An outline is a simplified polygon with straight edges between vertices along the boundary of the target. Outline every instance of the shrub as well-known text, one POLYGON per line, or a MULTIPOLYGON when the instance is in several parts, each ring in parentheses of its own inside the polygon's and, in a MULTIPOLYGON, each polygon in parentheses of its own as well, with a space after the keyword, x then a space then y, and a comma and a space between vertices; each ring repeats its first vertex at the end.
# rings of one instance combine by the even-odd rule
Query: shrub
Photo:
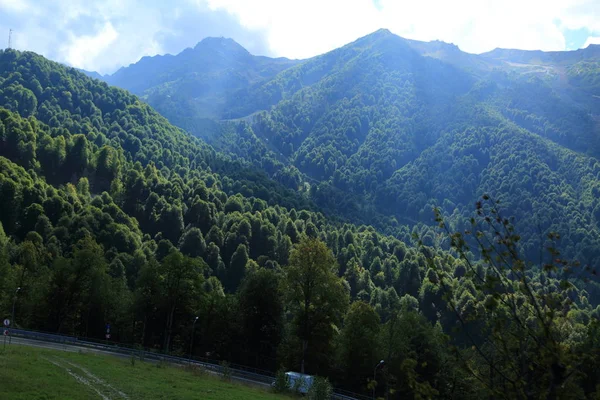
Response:
POLYGON ((277 372, 275 378, 273 385, 273 390, 277 393, 282 393, 286 392, 290 390, 290 384, 289 377, 285 374, 285 370, 282 369, 277 372))
POLYGON ((230 365, 227 361, 223 361, 220 363, 222 376, 223 380, 230 381, 232 377, 232 368, 231 370, 230 365))
POLYGON ((308 400, 329 400, 333 394, 333 390, 332 386, 327 378, 315 377, 311 386, 308 392, 308 400))

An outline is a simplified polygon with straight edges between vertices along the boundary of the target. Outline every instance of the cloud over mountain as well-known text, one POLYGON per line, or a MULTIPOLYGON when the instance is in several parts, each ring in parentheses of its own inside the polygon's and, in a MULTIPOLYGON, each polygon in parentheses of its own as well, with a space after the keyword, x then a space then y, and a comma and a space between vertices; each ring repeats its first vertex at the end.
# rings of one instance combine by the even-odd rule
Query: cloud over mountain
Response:
POLYGON ((13 29, 13 47, 24 50, 32 50, 75 67, 107 73, 139 60, 142 56, 178 52, 208 36, 222 36, 234 38, 252 53, 293 58, 305 58, 331 50, 379 28, 386 28, 404 37, 422 40, 441 40, 457 44, 462 50, 477 53, 491 50, 496 47, 527 49, 560 50, 596 43, 600 34, 600 8, 595 0, 506 1, 476 0, 401 2, 390 0, 355 0, 351 2, 340 0, 258 0, 250 2, 242 0, 180 0, 169 2, 154 0, 115 0, 99 1, 67 0, 59 2, 48 0, 0 0, 0 34, 7 36, 9 28, 13 29))

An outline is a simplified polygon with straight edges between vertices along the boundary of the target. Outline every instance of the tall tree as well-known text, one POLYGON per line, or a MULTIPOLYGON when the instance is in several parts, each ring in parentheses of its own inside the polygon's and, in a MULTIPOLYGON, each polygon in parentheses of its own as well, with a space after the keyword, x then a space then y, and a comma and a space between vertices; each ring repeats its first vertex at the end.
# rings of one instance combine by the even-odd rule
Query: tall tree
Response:
POLYGON ((248 255, 247 246, 243 244, 239 244, 236 250, 231 257, 229 268, 227 270, 225 285, 226 289, 231 292, 235 292, 238 287, 240 282, 244 277, 246 273, 246 266, 249 259, 248 255))
POLYGON ((357 391, 365 388, 368 378, 372 377, 373 367, 381 357, 378 342, 378 338, 380 327, 380 320, 379 316, 375 311, 371 305, 361 301, 357 301, 352 303, 344 319, 344 325, 339 339, 337 343, 338 349, 338 362, 339 368, 343 373, 343 379, 345 386, 357 391))
POLYGON ((242 329, 242 336, 246 344, 245 348, 252 358, 247 360, 263 368, 275 368, 275 352, 281 339, 283 319, 283 297, 281 291, 280 278, 273 270, 261 269, 248 275, 242 283, 238 292, 240 317, 242 329))
POLYGON ((142 322, 140 342, 142 346, 146 345, 147 332, 149 331, 149 323, 156 314, 160 306, 161 292, 161 284, 159 272, 159 265, 154 259, 149 262, 144 264, 140 269, 136 283, 133 304, 136 320, 142 322))
POLYGON ((50 285, 48 304, 52 312, 54 329, 60 333, 64 328, 67 322, 73 323, 80 313, 89 309, 89 304, 95 293, 102 285, 103 278, 106 276, 107 266, 102 247, 95 242, 90 236, 86 236, 78 242, 73 254, 73 258, 59 258, 55 262, 52 269, 53 273, 50 285))
POLYGON ((164 342, 164 347, 165 351, 169 351, 171 346, 171 341, 176 310, 192 300, 194 296, 200 297, 199 291, 201 286, 202 272, 203 267, 198 259, 193 259, 183 256, 178 250, 172 250, 170 254, 163 259, 160 265, 159 272, 162 285, 162 296, 164 303, 166 316, 164 342))
POLYGON ((196 228, 191 228, 183 233, 179 242, 179 250, 185 255, 192 257, 198 257, 203 256, 206 249, 206 244, 204 238, 200 229, 196 228))
POLYGON ((9 283, 13 277, 13 270, 9 264, 8 251, 9 240, 5 233, 0 221, 0 313, 6 313, 7 316, 9 311, 10 295, 7 294, 13 292, 9 288, 9 283))
POLYGON ((315 372, 325 368, 329 363, 331 356, 331 344, 334 334, 334 326, 339 325, 348 304, 349 296, 348 291, 342 280, 336 273, 336 263, 332 253, 321 240, 305 237, 291 250, 289 265, 286 271, 285 288, 288 307, 294 316, 295 331, 302 343, 301 372, 308 370, 315 372))
POLYGON ((403 398, 426 399, 444 396, 449 392, 454 392, 454 387, 444 378, 454 366, 446 360, 445 337, 439 328, 433 325, 420 314, 405 306, 396 311, 382 328, 380 337, 385 363, 385 371, 381 376, 385 377, 385 385, 378 384, 381 378, 375 380, 377 392, 387 393, 388 398, 403 398), (396 396, 388 397, 395 392, 396 396))

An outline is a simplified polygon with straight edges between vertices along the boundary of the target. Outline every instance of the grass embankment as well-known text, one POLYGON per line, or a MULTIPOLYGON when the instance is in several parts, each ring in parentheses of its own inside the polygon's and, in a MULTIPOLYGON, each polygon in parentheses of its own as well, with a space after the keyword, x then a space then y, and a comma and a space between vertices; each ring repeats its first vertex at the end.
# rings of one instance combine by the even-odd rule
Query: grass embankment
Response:
POLYGON ((93 399, 112 400, 123 399, 127 400, 148 399, 205 399, 209 400, 232 399, 264 399, 281 400, 287 398, 266 391, 233 382, 227 382, 200 369, 183 368, 169 365, 137 361, 105 355, 56 351, 24 346, 12 345, 4 351, 0 350, 0 399, 21 400, 39 399, 84 400, 93 399))

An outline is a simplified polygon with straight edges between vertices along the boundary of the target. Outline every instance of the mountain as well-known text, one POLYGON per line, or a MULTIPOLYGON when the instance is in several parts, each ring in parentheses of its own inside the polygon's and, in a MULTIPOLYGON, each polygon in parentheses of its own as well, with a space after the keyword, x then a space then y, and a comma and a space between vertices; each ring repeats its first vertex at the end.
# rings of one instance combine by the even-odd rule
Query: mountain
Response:
POLYGON ((0 291, 0 312, 11 308, 13 284, 22 288, 18 306, 19 326, 102 338, 106 319, 112 320, 114 340, 140 342, 147 346, 180 346, 187 334, 187 321, 196 310, 206 310, 203 351, 218 352, 232 360, 275 368, 273 355, 277 348, 274 344, 261 362, 246 348, 235 345, 244 334, 233 335, 231 326, 209 324, 211 318, 233 323, 238 318, 228 293, 236 292, 244 278, 259 268, 278 272, 287 264, 293 247, 304 237, 319 238, 329 245, 342 277, 348 271, 350 281, 346 286, 354 298, 372 299, 383 314, 390 306, 388 298, 398 290, 418 296, 424 262, 419 251, 392 237, 379 234, 371 227, 342 224, 319 213, 304 193, 285 188, 254 167, 217 152, 205 143, 174 126, 137 97, 30 52, 0 51, 0 209, 0 291), (176 307, 167 332, 164 323, 171 307, 176 307), (131 315, 144 324, 143 332, 131 325, 131 315), (174 294, 170 279, 185 279, 174 294), (374 284, 369 271, 359 265, 373 266, 374 284), (401 277, 413 271, 410 283, 401 277))
POLYGON ((572 51, 554 52, 529 51, 502 49, 496 49, 490 52, 482 54, 481 57, 490 60, 495 60, 501 62, 504 68, 524 74, 534 74, 541 77, 556 90, 562 93, 572 100, 578 102, 585 108, 590 108, 596 116, 600 107, 600 98, 597 94, 600 90, 600 45, 591 44, 586 48, 572 51))
MULTIPOLYGON (((409 225, 431 222, 431 206, 438 205, 460 225, 478 196, 485 193, 502 200, 507 211, 521 221, 520 230, 527 233, 532 257, 539 244, 537 231, 561 231, 567 247, 591 264, 598 262, 599 221, 597 217, 598 159, 600 152, 599 109, 593 101, 575 102, 570 92, 558 89, 556 80, 500 66, 488 67, 486 61, 472 74, 473 63, 445 62, 447 55, 457 53, 456 48, 434 42, 426 54, 427 44, 421 43, 418 52, 413 42, 382 31, 282 72, 270 82, 254 86, 246 97, 236 95, 229 108, 234 111, 240 103, 269 110, 254 115, 249 129, 260 142, 268 145, 284 164, 297 168, 311 183, 318 182, 313 198, 318 203, 362 217, 387 215, 409 225), (439 47, 444 48, 445 57, 425 56, 433 52, 439 56, 439 47), (585 225, 585 239, 574 232, 585 225), (283 100, 262 102, 265 95, 283 100), (572 220, 581 221, 578 227, 571 225, 572 220)), ((240 116, 257 110, 247 108, 233 116, 240 116)), ((473 58, 463 53, 460 58, 473 58)))
POLYGON ((501 63, 497 60, 493 58, 486 59, 478 55, 467 53, 462 51, 455 45, 436 40, 428 42, 406 39, 409 46, 424 56, 438 59, 468 71, 473 74, 480 75, 493 69, 499 67, 501 63))
POLYGON ((584 49, 579 49, 571 51, 554 51, 546 52, 538 50, 531 51, 525 50, 503 49, 498 48, 486 53, 482 53, 481 57, 489 59, 500 60, 512 63, 537 64, 558 65, 571 65, 581 61, 600 58, 600 45, 591 44, 584 49))
POLYGON ((104 76, 97 72, 93 71, 89 71, 82 69, 77 69, 77 70, 94 79, 104 80, 104 76))
POLYGON ((142 58, 139 62, 120 69, 111 75, 102 77, 108 83, 128 90, 140 96, 164 115, 168 115, 172 122, 190 131, 201 132, 211 127, 207 118, 219 118, 223 111, 225 100, 238 90, 260 81, 271 78, 279 72, 299 62, 295 60, 254 56, 233 40, 224 38, 205 38, 193 48, 189 48, 176 55, 162 55, 142 58))
MULTIPOLYGON (((390 233, 399 225, 431 224, 433 206, 441 207, 457 226, 462 226, 474 202, 483 192, 502 200, 507 212, 516 217, 529 240, 526 246, 533 257, 540 245, 540 232, 561 231, 569 254, 591 263, 600 261, 600 214, 595 199, 598 193, 598 160, 600 156, 600 93, 596 88, 598 81, 598 45, 571 52, 532 52, 500 49, 481 55, 467 54, 452 44, 406 40, 383 29, 329 53, 290 65, 270 78, 251 81, 226 96, 219 116, 212 110, 198 113, 180 108, 176 114, 148 95, 147 100, 174 123, 213 113, 213 119, 191 129, 185 124, 178 124, 219 149, 251 162, 290 188, 309 188, 313 200, 330 215, 339 215, 354 221, 373 224, 390 233)), ((238 48, 230 54, 248 54, 238 48)))
MULTIPOLYGON (((369 346, 367 358, 359 362, 337 356, 339 351, 355 354, 354 328, 341 326, 350 298, 367 314, 371 330, 377 331, 404 306, 402 318, 411 318, 428 344, 442 343, 442 333, 413 308, 418 304, 433 321, 438 319, 434 303, 443 301, 428 279, 428 258, 456 268, 461 264, 443 251, 409 246, 411 231, 398 227, 395 237, 381 234, 372 227, 342 223, 319 212, 305 192, 283 187, 247 163, 218 152, 205 143, 174 126, 134 95, 30 52, 0 51, 0 210, 0 314, 9 316, 15 304, 16 326, 98 339, 104 338, 106 324, 110 322, 113 341, 179 353, 209 354, 214 358, 274 371, 283 363, 295 366, 304 358, 308 373, 329 376, 342 386, 364 392, 376 346, 369 346), (301 322, 303 315, 285 271, 306 265, 296 259, 313 254, 317 250, 320 273, 309 326, 301 322), (190 323, 198 317, 196 346, 189 350, 190 323), (311 347, 304 353, 298 343, 308 339, 311 347), (18 302, 14 302, 15 287, 19 287, 18 302)), ((401 377, 408 373, 399 356, 390 356, 391 370, 401 377)), ((448 368, 429 368, 427 374, 432 381, 448 368)), ((444 354, 436 353, 427 358, 430 365, 444 354)), ((402 395, 412 390, 404 384, 397 390, 402 395)), ((378 336, 370 334, 367 339, 373 344, 378 336)), ((433 231, 421 230, 432 238, 433 231)))
MULTIPOLYGON (((549 391, 552 398, 596 396, 598 379, 597 320, 600 315, 600 291, 596 278, 580 269, 574 277, 567 269, 576 268, 551 248, 550 258, 530 265, 531 253, 552 245, 555 235, 540 243, 540 236, 555 229, 561 232, 560 248, 585 262, 597 260, 600 176, 589 108, 565 99, 542 78, 491 69, 485 77, 421 52, 403 39, 383 30, 332 52, 285 68, 270 78, 252 78, 233 94, 223 91, 224 113, 237 120, 208 120, 215 128, 209 144, 175 126, 137 96, 30 52, 0 50, 0 315, 15 315, 14 326, 102 340, 109 323, 113 342, 272 370, 306 368, 307 373, 327 377, 338 386, 371 395, 373 366, 384 357, 389 398, 477 398, 549 391), (484 244, 472 250, 463 247, 463 231, 472 229, 467 209, 474 210, 475 239, 484 244), (449 233, 430 226, 434 203, 445 213, 449 233), (502 207, 517 219, 499 217, 484 192, 503 200, 502 207), (376 228, 347 221, 372 220, 376 228)), ((253 59, 228 41, 226 54, 253 59)), ((383 397, 384 384, 374 388, 383 397)))

